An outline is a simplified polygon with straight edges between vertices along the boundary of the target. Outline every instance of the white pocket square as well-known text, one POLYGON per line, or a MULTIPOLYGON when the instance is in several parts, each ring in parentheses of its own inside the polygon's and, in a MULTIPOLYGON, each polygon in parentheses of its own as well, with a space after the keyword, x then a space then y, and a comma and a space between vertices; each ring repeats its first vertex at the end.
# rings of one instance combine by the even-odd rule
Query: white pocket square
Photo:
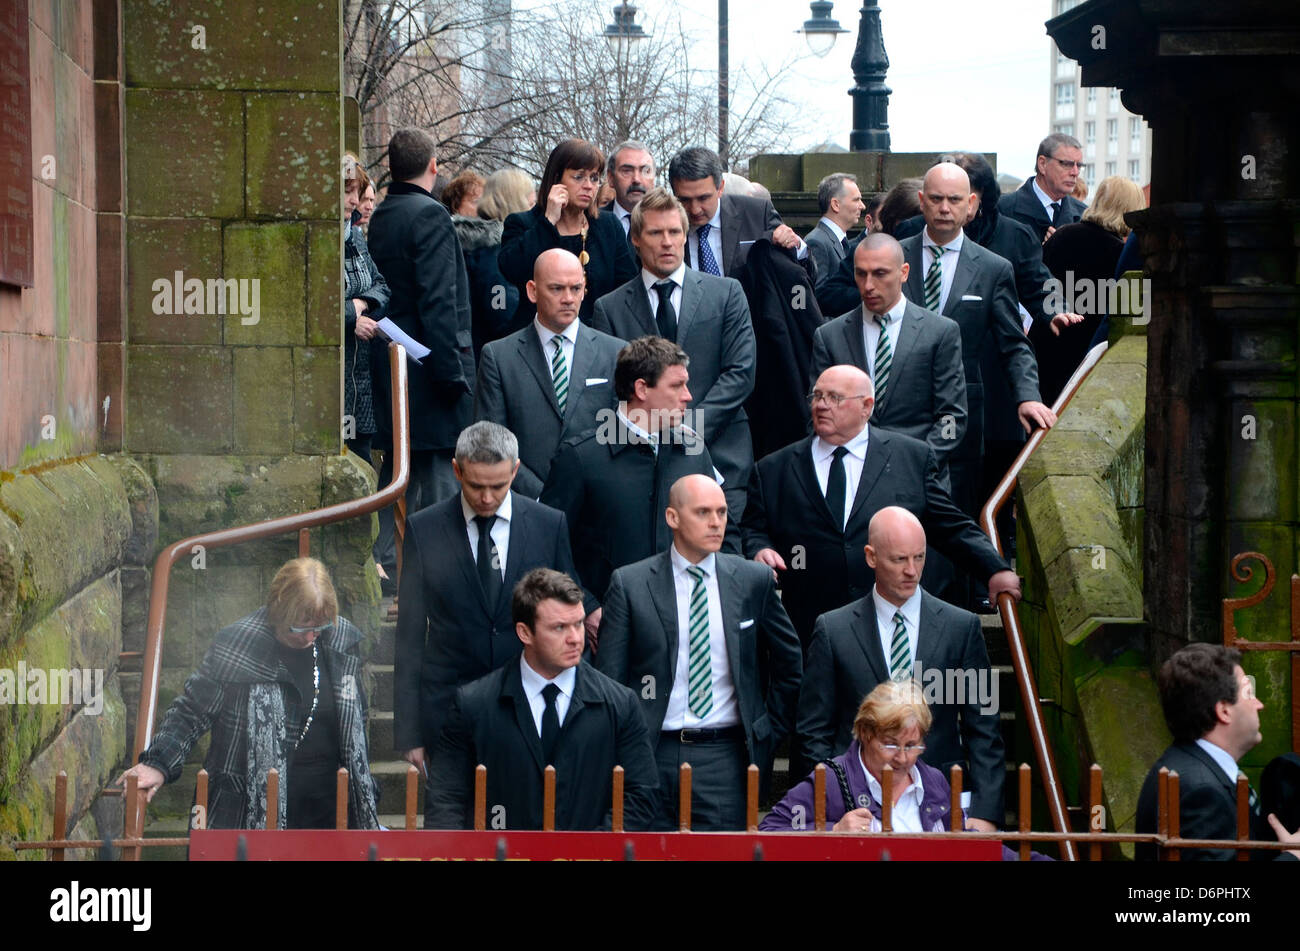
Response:
POLYGON ((586 378, 584 386, 592 386, 607 383, 609 379, 605 378, 586 378))
POLYGON ((752 619, 747 619, 740 622, 739 629, 744 630, 754 625, 754 619, 750 618, 752 619))
POLYGON ((961 296, 961 301, 982 301, 982 296, 978 295, 965 294, 961 296))

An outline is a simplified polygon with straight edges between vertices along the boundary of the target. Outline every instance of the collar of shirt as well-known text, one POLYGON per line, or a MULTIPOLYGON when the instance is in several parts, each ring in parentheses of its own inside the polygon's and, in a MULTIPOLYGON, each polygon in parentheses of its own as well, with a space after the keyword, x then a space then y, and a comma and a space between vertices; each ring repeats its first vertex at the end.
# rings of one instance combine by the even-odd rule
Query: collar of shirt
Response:
MULTIPOLYGON (((919 770, 914 763, 909 769, 908 774, 911 782, 903 794, 903 797, 913 797, 919 810, 923 797, 923 787, 919 770)), ((876 802, 883 804, 883 792, 880 784, 868 770, 860 752, 859 757, 859 763, 867 782, 869 791, 876 802)), ((899 803, 894 803, 894 809, 898 808, 899 803)))
MULTIPOLYGON (((862 432, 844 445, 845 449, 858 460, 864 461, 869 439, 869 426, 864 426, 862 432)), ((828 459, 838 447, 824 440, 819 436, 815 436, 812 447, 813 461, 822 461, 828 459)))
POLYGON ((661 278, 643 267, 641 271, 641 276, 647 292, 657 298, 658 293, 653 286, 660 280, 670 280, 676 285, 674 291, 681 289, 683 285, 686 266, 683 260, 676 270, 665 278, 661 278))
MULTIPOLYGON (((1033 192, 1043 206, 1049 221, 1053 219, 1053 210, 1051 206, 1055 200, 1046 194, 1037 184, 1037 176, 1031 177, 1031 184, 1033 192)), ((1063 198, 1058 201, 1064 201, 1063 198)))
MULTIPOLYGON (((964 241, 964 231, 959 231, 955 238, 942 246, 945 250, 959 254, 964 241)), ((930 236, 928 229, 923 231, 923 247, 931 249, 939 245, 930 236)))
POLYGON ((824 216, 820 219, 820 223, 825 225, 840 242, 846 237, 846 232, 835 222, 828 217, 824 216))
POLYGON ((896 611, 902 613, 910 635, 914 633, 919 634, 919 622, 921 598, 922 591, 919 584, 911 597, 900 606, 892 604, 880 595, 877 588, 873 584, 872 597, 881 631, 885 632, 886 636, 892 638, 893 628, 893 617, 896 611))
MULTIPOLYGON (((890 316, 890 325, 896 325, 903 318, 906 308, 907 301, 905 296, 901 295, 898 300, 886 313, 890 316)), ((874 323, 874 315, 863 303, 862 308, 864 322, 870 323, 874 323)))
POLYGON ((674 542, 670 547, 670 558, 675 576, 679 576, 687 572, 688 567, 699 567, 704 571, 706 579, 714 575, 716 562, 715 553, 710 553, 696 565, 692 565, 678 550, 674 542))
POLYGON ((566 697, 571 699, 576 681, 576 666, 565 670, 550 681, 545 678, 528 664, 522 653, 520 659, 521 681, 527 699, 531 702, 539 695, 547 684, 554 683, 566 697))
POLYGON ((621 405, 617 412, 617 417, 632 435, 649 444, 657 449, 660 440, 632 422, 624 412, 621 405))
MULTIPOLYGON (((512 511, 511 491, 507 491, 505 497, 495 513, 496 517, 506 523, 510 522, 512 511)), ((466 500, 462 490, 460 497, 461 505, 466 524, 470 524, 477 514, 466 500)))
POLYGON ((1239 771, 1237 764, 1229 752, 1204 738, 1199 738, 1194 742, 1210 756, 1222 770, 1231 783, 1235 785, 1239 771))
POLYGON ((533 323, 543 350, 548 359, 553 355, 550 345, 552 338, 560 336, 567 340, 571 348, 576 345, 576 341, 579 331, 580 319, 576 318, 558 335, 544 326, 536 316, 533 323))

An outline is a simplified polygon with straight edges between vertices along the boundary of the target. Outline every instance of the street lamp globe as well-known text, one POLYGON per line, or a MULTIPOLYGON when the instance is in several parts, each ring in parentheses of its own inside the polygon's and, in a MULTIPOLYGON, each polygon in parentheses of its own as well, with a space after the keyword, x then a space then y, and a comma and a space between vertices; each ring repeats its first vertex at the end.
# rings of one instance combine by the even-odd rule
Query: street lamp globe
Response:
POLYGON ((646 33, 640 25, 635 23, 637 8, 633 3, 623 2, 613 8, 614 22, 607 25, 603 34, 613 53, 620 58, 631 49, 636 42, 649 38, 650 34, 646 33))
POLYGON ((804 23, 802 29, 795 32, 803 32, 810 51, 819 58, 823 58, 830 53, 835 44, 838 34, 850 32, 841 27, 838 21, 830 17, 833 4, 830 0, 811 0, 810 5, 812 17, 804 23))

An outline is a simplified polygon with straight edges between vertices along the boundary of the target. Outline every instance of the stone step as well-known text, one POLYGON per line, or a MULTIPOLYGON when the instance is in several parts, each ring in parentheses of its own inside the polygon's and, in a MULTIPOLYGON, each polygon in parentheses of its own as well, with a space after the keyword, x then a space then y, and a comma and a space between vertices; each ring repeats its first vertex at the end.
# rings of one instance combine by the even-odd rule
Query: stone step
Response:
MULTIPOLYGON (((143 838, 173 838, 189 836, 189 818, 164 817, 147 821, 143 838)), ((183 846, 143 847, 140 852, 142 861, 185 861, 187 857, 187 848, 183 846)))
MULTIPOLYGON (((384 814, 379 816, 380 824, 387 829, 394 830, 405 830, 406 826, 405 813, 397 813, 395 814, 384 814)), ((416 818, 416 829, 423 829, 424 821, 423 811, 417 811, 416 818)))
POLYGON ((373 709, 369 712, 368 735, 368 752, 371 759, 377 761, 383 761, 397 758, 397 752, 394 746, 394 714, 390 711, 378 711, 373 709))
MULTIPOLYGON (((380 787, 380 808, 388 813, 404 814, 406 779, 407 771, 410 765, 403 760, 371 760, 370 765, 371 772, 380 787)), ((422 815, 424 794, 424 784, 422 776, 417 785, 417 809, 422 815)))
POLYGON ((394 710, 394 668, 392 664, 367 664, 366 669, 369 686, 368 700, 371 712, 390 712, 394 710))
MULTIPOLYGON (((384 620, 380 625, 378 631, 378 636, 368 660, 369 663, 390 665, 394 663, 396 634, 396 623, 384 620)), ((380 618, 386 617, 387 608, 381 605, 380 618)))

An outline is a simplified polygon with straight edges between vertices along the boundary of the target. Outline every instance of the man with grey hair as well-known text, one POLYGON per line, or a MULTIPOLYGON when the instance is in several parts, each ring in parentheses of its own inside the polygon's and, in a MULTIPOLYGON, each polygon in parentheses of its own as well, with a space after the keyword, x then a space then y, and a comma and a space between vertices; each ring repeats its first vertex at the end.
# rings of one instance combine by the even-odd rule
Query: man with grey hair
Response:
POLYGON ((576 579, 565 514, 510 491, 519 466, 518 440, 506 427, 486 420, 473 423, 458 435, 452 465, 461 490, 457 495, 415 513, 408 519, 400 584, 401 597, 394 668, 394 746, 407 761, 424 769, 426 754, 438 738, 457 688, 517 658, 521 648, 511 620, 511 591, 518 580, 535 567, 558 569, 576 579))
POLYGON ((615 198, 600 210, 616 213, 626 234, 630 232, 630 213, 646 192, 654 187, 655 164, 648 147, 638 140, 625 140, 614 147, 607 160, 606 177, 615 190, 615 198))
POLYGON ((819 184, 817 194, 821 220, 804 238, 815 261, 818 275, 818 293, 826 279, 833 275, 846 254, 849 230, 857 226, 862 217, 865 206, 855 175, 837 172, 825 176, 819 184))
POLYGON ((1059 228, 1067 224, 1078 222, 1087 206, 1073 196, 1074 187, 1083 169, 1081 143, 1071 135, 1054 133, 1044 138, 1037 149, 1036 172, 1016 191, 1001 198, 998 204, 1000 213, 1022 222, 1034 229, 1041 243, 1049 238, 1059 228))

